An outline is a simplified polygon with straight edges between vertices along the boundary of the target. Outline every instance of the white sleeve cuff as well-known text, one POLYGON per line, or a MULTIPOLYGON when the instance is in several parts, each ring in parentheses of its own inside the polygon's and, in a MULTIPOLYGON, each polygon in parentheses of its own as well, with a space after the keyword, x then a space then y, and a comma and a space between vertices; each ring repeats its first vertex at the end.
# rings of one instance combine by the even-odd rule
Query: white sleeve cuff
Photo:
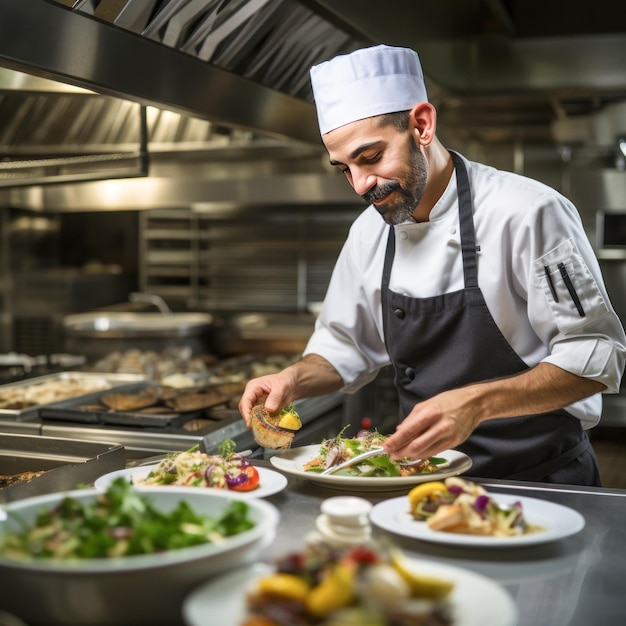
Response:
POLYGON ((546 357, 543 361, 553 364, 576 375, 603 383, 607 388, 604 393, 619 393, 621 379, 624 369, 624 355, 623 350, 618 350, 612 342, 598 338, 578 338, 562 341, 554 344, 552 354, 546 357))

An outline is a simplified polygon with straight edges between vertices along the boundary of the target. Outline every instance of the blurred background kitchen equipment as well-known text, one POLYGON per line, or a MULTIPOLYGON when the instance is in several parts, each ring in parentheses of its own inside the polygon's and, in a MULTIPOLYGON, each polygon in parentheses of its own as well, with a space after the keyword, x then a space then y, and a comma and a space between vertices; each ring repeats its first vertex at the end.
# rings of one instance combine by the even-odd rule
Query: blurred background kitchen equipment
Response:
POLYGON ((57 491, 76 489, 80 484, 88 484, 104 473, 124 468, 126 463, 126 455, 123 447, 118 444, 75 440, 67 438, 63 439, 33 435, 0 433, 0 503, 7 502, 57 491))
POLYGON ((173 346, 188 346, 193 354, 204 354, 213 352, 211 341, 211 331, 213 327, 213 317, 207 313, 180 312, 164 314, 157 312, 130 313, 109 311, 98 311, 71 315, 64 317, 65 344, 67 351, 85 355, 91 359, 103 356, 116 350, 122 350, 132 347, 142 350, 153 350, 160 351, 173 346))

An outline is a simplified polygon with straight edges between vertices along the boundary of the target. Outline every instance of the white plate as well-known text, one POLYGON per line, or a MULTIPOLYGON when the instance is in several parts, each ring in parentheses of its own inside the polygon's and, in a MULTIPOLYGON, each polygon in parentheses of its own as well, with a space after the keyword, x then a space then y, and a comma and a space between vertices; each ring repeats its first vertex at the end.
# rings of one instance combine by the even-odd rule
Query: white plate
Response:
MULTIPOLYGON (((516 606, 510 595, 499 585, 490 579, 466 570, 447 565, 429 561, 414 559, 407 556, 407 560, 416 571, 454 582, 455 586, 450 596, 455 626, 512 626, 517 623, 518 615, 516 606)), ((183 605, 183 618, 187 626, 239 626, 247 615, 246 593, 261 576, 271 573, 274 569, 266 564, 258 563, 248 568, 235 570, 208 583, 201 586, 189 595, 183 605)))
MULTIPOLYGON (((228 491, 242 498, 260 498, 275 494, 283 490, 286 486, 288 481, 285 476, 272 470, 260 467, 256 467, 259 474, 259 486, 252 491, 244 492, 228 491)), ((105 491, 113 480, 119 477, 124 477, 133 483, 133 478, 145 478, 149 474, 151 470, 157 467, 159 463, 155 464, 119 470, 108 473, 100 477, 94 482, 94 486, 101 491, 105 491)), ((223 492, 224 490, 206 487, 178 486, 162 485, 136 485, 136 489, 149 488, 181 489, 206 490, 223 492)))
POLYGON ((515 537, 499 537, 468 535, 431 530, 425 521, 416 521, 409 512, 408 496, 394 498, 383 501, 374 506, 370 514, 371 521, 377 526, 395 534, 429 542, 477 547, 515 547, 546 543, 564 538, 583 530, 586 521, 580 513, 568 507, 542 500, 532 498, 500 494, 492 494, 498 504, 509 505, 519 501, 522 505, 524 514, 529 523, 542 526, 545 530, 515 537))
POLYGON ((368 477, 350 476, 329 474, 324 476, 313 472, 308 472, 303 469, 304 465, 318 454, 320 448, 320 444, 316 444, 287 450, 270 458, 271 464, 278 469, 285 472, 331 488, 374 491, 409 487, 414 484, 436 480, 441 480, 447 477, 460 474, 470 469, 472 462, 468 456, 455 450, 447 450, 437 455, 437 457, 445 458, 448 462, 439 470, 433 473, 398 477, 368 477))

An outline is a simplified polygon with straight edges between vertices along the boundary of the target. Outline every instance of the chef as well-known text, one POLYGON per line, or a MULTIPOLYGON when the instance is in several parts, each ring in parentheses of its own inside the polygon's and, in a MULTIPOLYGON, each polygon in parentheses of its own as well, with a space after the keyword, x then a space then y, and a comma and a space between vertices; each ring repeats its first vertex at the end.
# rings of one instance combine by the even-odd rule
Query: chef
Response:
POLYGON ((576 208, 561 194, 539 182, 472 161, 444 147, 436 136, 437 112, 428 100, 418 55, 410 49, 380 45, 359 50, 312 67, 311 78, 321 135, 332 165, 341 170, 356 193, 370 204, 352 225, 333 272, 321 313, 301 360, 281 372, 248 381, 238 407, 248 424, 251 407, 262 400, 271 412, 296 400, 340 390, 352 394, 375 378, 382 367, 393 363, 401 413, 399 424, 384 445, 391 458, 432 456, 455 447, 472 458, 471 476, 600 486, 599 466, 586 432, 600 421, 603 393, 618 393, 626 355, 624 329, 609 300, 600 269, 576 208))

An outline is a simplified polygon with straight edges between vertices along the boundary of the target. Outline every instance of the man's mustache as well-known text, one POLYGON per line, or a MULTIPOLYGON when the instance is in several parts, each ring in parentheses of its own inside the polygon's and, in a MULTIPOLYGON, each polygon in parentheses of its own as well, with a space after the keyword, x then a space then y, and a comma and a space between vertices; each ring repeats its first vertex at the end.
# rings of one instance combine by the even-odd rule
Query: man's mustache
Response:
POLYGON ((379 186, 375 185, 370 190, 361 196, 368 204, 374 204, 393 191, 401 190, 401 186, 399 182, 395 181, 390 181, 379 186))

